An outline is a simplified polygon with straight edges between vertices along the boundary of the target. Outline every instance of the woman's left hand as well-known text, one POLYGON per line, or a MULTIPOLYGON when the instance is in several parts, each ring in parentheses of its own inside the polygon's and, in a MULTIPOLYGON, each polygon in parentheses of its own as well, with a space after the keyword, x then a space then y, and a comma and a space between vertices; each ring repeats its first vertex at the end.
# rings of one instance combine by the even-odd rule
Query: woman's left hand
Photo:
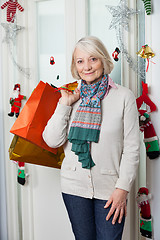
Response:
POLYGON ((110 210, 106 218, 107 222, 108 221, 110 217, 114 214, 112 222, 112 224, 116 224, 115 223, 118 218, 118 223, 121 223, 124 213, 126 217, 127 213, 127 207, 126 203, 128 192, 122 189, 117 189, 119 188, 115 189, 111 196, 104 207, 104 208, 108 208, 111 204, 111 206, 110 210))

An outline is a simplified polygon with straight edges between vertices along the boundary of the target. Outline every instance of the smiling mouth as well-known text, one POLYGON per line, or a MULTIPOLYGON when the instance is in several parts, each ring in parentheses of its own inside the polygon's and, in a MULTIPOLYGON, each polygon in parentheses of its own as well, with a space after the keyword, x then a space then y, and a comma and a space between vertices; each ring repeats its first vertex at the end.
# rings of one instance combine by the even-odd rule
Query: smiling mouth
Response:
POLYGON ((88 73, 83 73, 86 75, 90 75, 94 73, 95 72, 92 72, 88 73))

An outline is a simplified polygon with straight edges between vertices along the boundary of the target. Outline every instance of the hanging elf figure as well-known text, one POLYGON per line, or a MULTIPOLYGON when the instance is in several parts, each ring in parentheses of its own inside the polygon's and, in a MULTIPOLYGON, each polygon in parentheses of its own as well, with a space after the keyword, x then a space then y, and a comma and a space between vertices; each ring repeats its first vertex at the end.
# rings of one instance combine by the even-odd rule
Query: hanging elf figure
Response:
POLYGON ((148 87, 146 83, 142 82, 142 95, 138 98, 136 100, 139 113, 140 116, 139 117, 140 129, 143 133, 144 131, 144 139, 146 150, 147 155, 150 159, 154 159, 158 157, 159 157, 159 149, 158 138, 155 132, 155 130, 151 121, 149 113, 155 111, 156 111, 156 106, 150 99, 147 94, 148 94, 148 87), (147 112, 147 110, 144 110, 140 109, 143 103, 144 103, 150 108, 150 112, 147 112))
POLYGON ((25 183, 25 163, 23 162, 18 162, 18 173, 17 180, 19 184, 24 185, 25 183))
POLYGON ((7 116, 13 117, 14 115, 15 112, 15 116, 18 117, 19 115, 20 110, 21 106, 21 101, 26 99, 26 96, 20 94, 20 84, 15 84, 12 97, 10 99, 11 108, 11 112, 7 114, 9 115, 7 116))
POLYGON ((151 0, 141 0, 144 2, 144 6, 146 11, 146 14, 149 15, 151 14, 151 9, 152 11, 151 6, 151 0))
POLYGON ((3 8, 7 7, 7 21, 10 22, 14 22, 14 20, 16 12, 17 7, 21 12, 25 10, 24 9, 17 1, 18 0, 10 0, 6 2, 1 6, 1 9, 5 9, 3 8))
POLYGON ((140 229, 141 235, 145 237, 153 239, 152 238, 152 222, 150 206, 149 200, 151 199, 151 195, 149 193, 148 189, 144 187, 140 188, 137 194, 136 200, 139 208, 141 209, 140 212, 140 229))

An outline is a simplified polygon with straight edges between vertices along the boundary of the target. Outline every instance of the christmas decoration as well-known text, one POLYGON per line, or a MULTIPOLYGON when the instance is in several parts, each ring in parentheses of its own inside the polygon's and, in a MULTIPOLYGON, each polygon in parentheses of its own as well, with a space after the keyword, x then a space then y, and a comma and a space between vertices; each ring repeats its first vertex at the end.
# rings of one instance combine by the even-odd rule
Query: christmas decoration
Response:
POLYGON ((11 112, 7 114, 9 115, 7 116, 13 117, 15 113, 15 115, 17 118, 19 115, 20 110, 21 106, 21 101, 24 99, 26 99, 26 96, 20 94, 20 84, 15 84, 13 92, 13 96, 10 99, 11 108, 11 112))
POLYGON ((25 163, 23 162, 18 162, 18 173, 17 180, 19 184, 24 185, 25 183, 25 163))
POLYGON ((106 6, 112 15, 112 20, 110 24, 109 29, 111 29, 116 28, 120 26, 124 27, 128 32, 129 29, 129 20, 131 19, 131 15, 137 14, 139 12, 133 9, 128 8, 126 4, 126 1, 124 0, 120 0, 120 1, 119 5, 115 6, 106 5, 106 6))
POLYGON ((156 106, 150 99, 147 94, 148 94, 148 88, 147 84, 142 82, 142 95, 138 98, 136 99, 138 111, 139 111, 139 117, 140 129, 143 133, 144 131, 144 139, 146 150, 147 155, 150 159, 154 159, 158 157, 159 157, 159 149, 158 138, 155 132, 152 122, 151 122, 149 113, 156 111, 156 106), (143 103, 144 103, 149 107, 149 111, 141 109, 140 109, 143 103))
POLYGON ((149 59, 154 57, 155 55, 149 46, 147 44, 143 46, 142 47, 137 53, 137 55, 141 57, 142 58, 147 59, 147 63, 148 61, 146 71, 147 73, 149 66, 149 59))
POLYGON ((7 7, 7 21, 10 22, 14 22, 14 20, 16 12, 17 7, 21 12, 25 10, 24 9, 17 1, 18 0, 10 0, 6 2, 1 6, 1 9, 5 9, 3 8, 7 7))
POLYGON ((136 199, 138 206, 141 210, 140 211, 140 229, 141 235, 145 237, 153 239, 152 238, 152 222, 150 206, 149 200, 151 199, 151 195, 149 193, 148 189, 145 187, 143 187, 138 190, 138 191, 136 199))
POLYGON ((19 32, 25 28, 16 24, 16 21, 13 22, 15 23, 1 23, 1 24, 5 31, 5 37, 2 42, 6 42, 8 46, 9 51, 13 62, 14 64, 21 73, 28 78, 30 78, 30 70, 29 68, 25 68, 19 65, 16 61, 13 53, 14 51, 13 46, 14 46, 16 42, 16 38, 19 32))
POLYGON ((8 45, 10 42, 11 41, 15 46, 16 40, 16 38, 19 32, 25 28, 23 27, 15 24, 1 23, 2 26, 5 30, 5 35, 6 33, 5 37, 2 42, 6 42, 8 45))
POLYGON ((143 103, 146 103, 148 107, 149 105, 150 110, 149 108, 148 112, 152 112, 156 111, 157 107, 156 106, 151 100, 148 95, 148 86, 146 82, 145 84, 142 80, 142 95, 136 99, 137 103, 137 106, 139 110, 141 106, 143 103))
POLYGON ((152 11, 151 6, 151 0, 141 0, 144 2, 144 6, 146 11, 146 14, 149 15, 151 14, 151 9, 152 11))
POLYGON ((112 54, 112 56, 116 62, 117 61, 120 60, 118 58, 118 54, 119 56, 120 51, 118 47, 117 46, 115 50, 112 54))
POLYGON ((131 69, 136 72, 136 74, 140 76, 143 79, 145 79, 145 74, 142 69, 138 69, 138 65, 136 60, 133 59, 133 58, 128 52, 124 44, 123 39, 123 29, 127 30, 128 32, 129 28, 129 22, 131 18, 132 15, 137 14, 140 12, 133 9, 128 8, 126 4, 126 0, 120 0, 119 4, 118 6, 114 6, 106 5, 107 8, 112 15, 112 20, 110 24, 109 29, 115 29, 116 33, 116 35, 119 47, 121 51, 121 52, 126 59, 131 69))
POLYGON ((53 65, 55 64, 54 57, 51 56, 50 59, 50 64, 53 65))

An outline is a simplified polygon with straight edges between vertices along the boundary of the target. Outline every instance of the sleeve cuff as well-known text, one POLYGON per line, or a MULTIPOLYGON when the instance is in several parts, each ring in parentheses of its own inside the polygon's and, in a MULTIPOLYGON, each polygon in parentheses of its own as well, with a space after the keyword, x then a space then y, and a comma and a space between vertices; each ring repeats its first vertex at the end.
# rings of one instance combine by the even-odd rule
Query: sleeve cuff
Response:
POLYGON ((123 179, 120 179, 120 177, 117 181, 116 186, 115 184, 115 188, 119 188, 125 190, 129 192, 131 188, 132 184, 132 183, 127 181, 123 179))

